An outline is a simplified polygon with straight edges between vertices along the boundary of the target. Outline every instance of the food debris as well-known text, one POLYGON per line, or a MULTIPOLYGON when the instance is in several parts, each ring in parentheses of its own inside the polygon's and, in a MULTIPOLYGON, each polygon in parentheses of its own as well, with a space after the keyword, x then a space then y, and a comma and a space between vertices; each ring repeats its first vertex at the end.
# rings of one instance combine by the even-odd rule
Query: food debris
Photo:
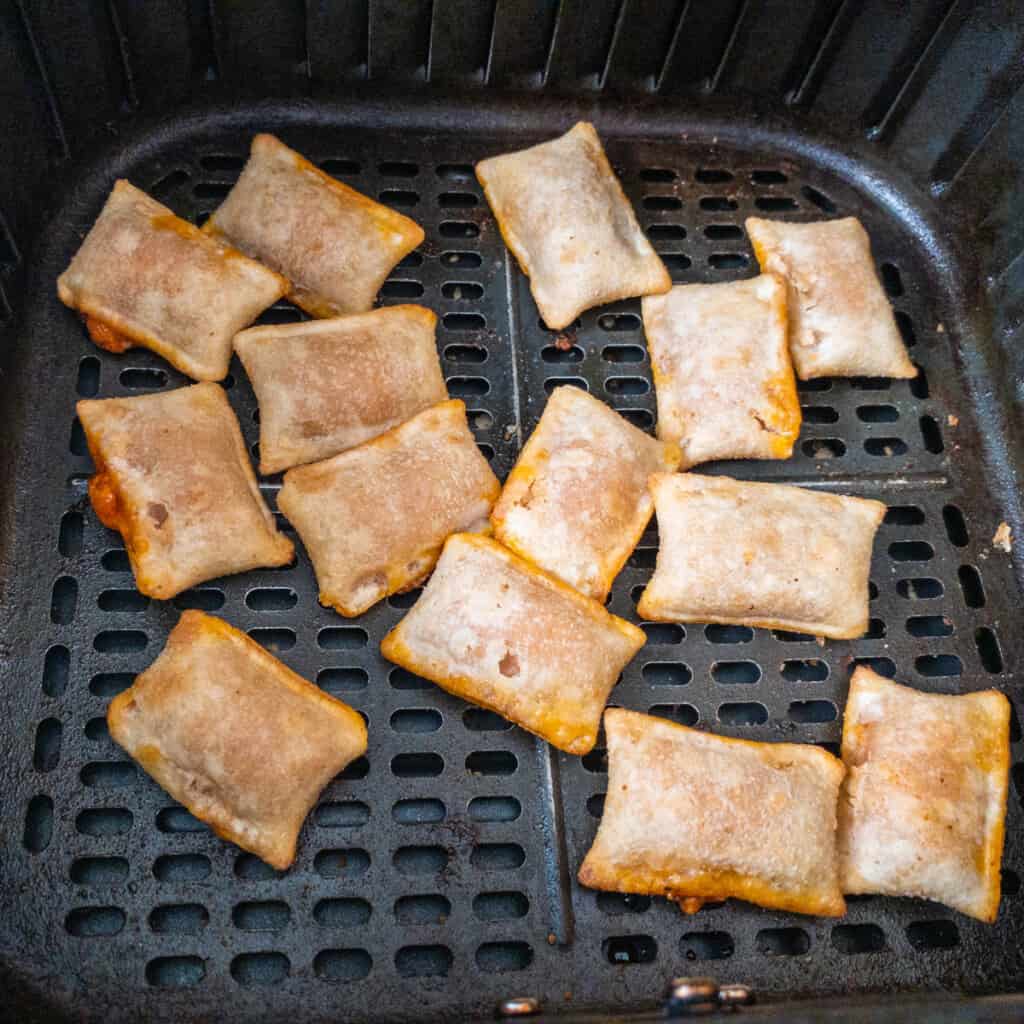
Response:
POLYGON ((547 941, 549 945, 555 945, 557 941, 557 936, 553 933, 549 933, 547 937, 547 941))
POLYGON ((815 640, 819 647, 825 648, 826 644, 826 638, 823 636, 816 636, 815 640))
POLYGON ((947 415, 947 422, 950 427, 954 427, 958 426, 959 422, 959 418, 952 414, 947 415))
POLYGON ((571 350, 573 347, 574 339, 570 336, 566 334, 559 334, 554 341, 554 347, 560 351, 566 352, 571 350))
POLYGON ((945 333, 945 327, 943 322, 937 323, 935 328, 936 332, 940 334, 945 333))
POLYGON ((1007 522, 1003 521, 999 525, 992 539, 992 546, 1010 554, 1012 547, 1012 532, 1011 528, 1007 522))

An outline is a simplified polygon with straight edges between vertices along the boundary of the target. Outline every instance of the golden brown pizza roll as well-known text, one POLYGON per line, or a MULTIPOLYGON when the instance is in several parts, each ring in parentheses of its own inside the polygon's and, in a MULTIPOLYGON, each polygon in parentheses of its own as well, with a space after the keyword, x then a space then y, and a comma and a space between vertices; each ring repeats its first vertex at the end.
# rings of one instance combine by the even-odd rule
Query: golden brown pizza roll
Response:
POLYGON ((658 437, 680 444, 684 467, 717 459, 788 459, 800 429, 801 413, 787 340, 786 286, 780 278, 767 274, 752 279, 707 285, 699 284, 676 286, 665 295, 647 296, 642 301, 644 326, 650 354, 658 408, 658 437))
POLYGON ((529 281, 534 298, 547 327, 557 330, 570 325, 583 310, 621 299, 666 291, 672 286, 669 273, 643 233, 592 125, 581 121, 563 136, 527 149, 486 159, 476 165, 476 171, 503 237, 529 281))
POLYGON ((623 667, 643 645, 646 635, 634 625, 608 613, 600 603, 586 597, 487 538, 463 533, 450 536, 427 587, 411 611, 383 640, 380 651, 389 660, 436 683, 453 694, 493 710, 568 753, 583 754, 593 748, 606 700, 623 667))
POLYGON ((243 633, 217 618, 192 609, 183 613, 158 659, 111 702, 108 712, 109 735, 163 788, 218 835, 251 852, 281 871, 293 863, 300 826, 326 784, 367 749, 367 730, 359 713, 301 678, 243 633))
POLYGON ((238 180, 221 206, 213 213, 203 230, 214 235, 223 235, 244 252, 282 273, 292 284, 287 297, 316 318, 368 311, 386 277, 396 264, 424 240, 423 229, 413 221, 332 178, 270 134, 259 134, 253 139, 250 156, 238 180))
POLYGON ((802 380, 825 376, 865 376, 912 378, 918 373, 908 356, 888 300, 876 274, 869 238, 859 220, 851 218, 805 223, 791 223, 752 218, 744 222, 762 271, 777 274, 788 283, 790 346, 797 374, 802 380))
POLYGON ((918 897, 937 901, 983 921, 995 921, 1000 897, 1000 872, 1009 771, 1009 701, 994 689, 957 696, 922 693, 895 683, 860 665, 852 677, 843 726, 842 756, 848 770, 839 805, 839 855, 843 892, 918 897))
POLYGON ((220 385, 203 383, 188 387, 140 397, 80 401, 76 407, 96 469, 88 487, 92 504, 101 522, 122 534, 139 591, 153 598, 168 599, 199 582, 260 567, 287 565, 295 555, 292 543, 280 533, 261 496, 235 416, 220 385))
POLYGON ((68 268, 58 277, 58 296, 64 304, 81 312, 94 343, 116 353, 137 345, 152 349, 181 371, 198 380, 219 380, 227 374, 233 336, 285 293, 288 283, 279 275, 191 225, 127 181, 119 180, 68 268))
POLYGON ((251 381, 260 406, 260 470, 264 475, 331 456, 371 439, 448 397, 435 344, 436 314, 421 306, 403 305, 327 320, 252 328, 237 335, 234 345, 251 381))
POLYGON ((560 387, 551 395, 541 418, 508 479, 491 518, 498 541, 587 595, 603 602, 613 582, 641 536, 654 510, 647 484, 648 476, 659 471, 674 471, 679 465, 679 447, 654 440, 606 405, 575 387, 560 387))
POLYGON ((653 476, 650 483, 656 507, 660 541, 655 572, 638 605, 638 614, 647 620, 736 624, 796 631, 839 639, 860 637, 868 628, 869 576, 874 536, 887 508, 881 502, 820 492, 787 485, 743 482, 727 478, 685 473, 653 476))
POLYGON ((818 747, 803 744, 751 742, 713 735, 646 715, 620 709, 608 709, 604 721, 608 747, 608 787, 602 818, 593 844, 579 871, 580 884, 601 890, 666 896, 690 914, 706 903, 737 897, 770 908, 824 916, 841 916, 846 910, 840 885, 836 842, 838 793, 845 769, 840 761, 818 747))
POLYGON ((446 538, 454 532, 486 530, 488 514, 501 488, 468 427, 463 401, 449 400, 424 411, 403 424, 358 447, 322 462, 288 471, 277 502, 297 530, 310 555, 320 587, 320 601, 347 616, 356 616, 389 594, 408 589, 420 582, 432 570, 446 538))

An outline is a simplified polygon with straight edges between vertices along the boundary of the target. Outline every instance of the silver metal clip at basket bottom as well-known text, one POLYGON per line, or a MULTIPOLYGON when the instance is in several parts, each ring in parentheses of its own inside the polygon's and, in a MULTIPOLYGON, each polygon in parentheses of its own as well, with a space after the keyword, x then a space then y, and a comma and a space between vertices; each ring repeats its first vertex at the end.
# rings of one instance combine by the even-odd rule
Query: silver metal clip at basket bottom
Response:
POLYGON ((538 999, 531 997, 514 997, 502 1001, 498 1007, 497 1014, 499 1018, 536 1016, 540 1011, 540 1005, 538 999))
POLYGON ((755 1000, 749 987, 737 984, 719 985, 715 979, 706 977, 688 978, 684 977, 672 980, 667 987, 665 1001, 665 1015, 671 1018, 700 1015, 750 1004, 755 1000))

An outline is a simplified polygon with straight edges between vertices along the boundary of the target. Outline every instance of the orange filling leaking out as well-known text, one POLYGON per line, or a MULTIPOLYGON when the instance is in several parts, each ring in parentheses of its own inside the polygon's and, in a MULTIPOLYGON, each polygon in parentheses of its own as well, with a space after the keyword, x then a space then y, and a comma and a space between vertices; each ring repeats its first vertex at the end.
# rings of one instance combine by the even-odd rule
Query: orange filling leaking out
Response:
POLYGON ((121 354, 135 344, 131 339, 112 328, 101 320, 86 314, 85 321, 87 330, 90 337, 97 346, 113 353, 121 354))
POLYGON ((123 539, 130 559, 134 566, 135 559, 145 554, 148 548, 148 540, 133 525, 133 514, 130 507, 126 507, 119 496, 114 475, 108 471, 103 461, 94 456, 97 471, 90 479, 88 487, 91 504, 97 516, 104 526, 120 533, 123 539))
POLYGON ((125 520, 111 475, 100 464, 89 482, 89 492, 91 503, 100 521, 108 528, 120 532, 125 524, 125 520))

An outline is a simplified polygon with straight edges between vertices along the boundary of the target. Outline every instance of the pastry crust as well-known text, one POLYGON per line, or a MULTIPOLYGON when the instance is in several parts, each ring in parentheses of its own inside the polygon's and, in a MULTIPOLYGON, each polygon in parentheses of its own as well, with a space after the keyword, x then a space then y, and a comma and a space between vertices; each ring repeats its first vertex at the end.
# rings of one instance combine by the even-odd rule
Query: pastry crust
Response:
POLYGON ((486 159, 476 165, 476 171, 504 240, 530 281, 531 291, 547 327, 558 330, 570 325, 585 309, 634 296, 666 292, 672 286, 669 273, 643 233, 591 123, 581 121, 563 136, 527 149, 486 159))
POLYGON ((1000 872, 1009 771, 1009 701, 994 689, 957 696, 922 693, 895 683, 860 665, 852 676, 843 729, 842 756, 848 770, 839 807, 839 853, 843 891, 850 893, 876 893, 932 899, 988 923, 996 919, 1000 895, 1000 872))
POLYGON ((287 297, 314 317, 327 317, 369 311, 382 284, 395 265, 422 242, 425 234, 419 224, 332 178, 270 134, 257 134, 253 140, 250 157, 233 189, 202 230, 228 238, 238 248, 285 275, 292 284, 287 297))
POLYGON ((744 223, 762 271, 775 273, 788 282, 790 345, 797 375, 802 379, 830 376, 865 376, 912 378, 918 374, 906 351, 890 305, 876 274, 868 235, 856 217, 798 224, 749 217, 744 223))
POLYGON ((650 355, 658 409, 657 437, 680 444, 684 467, 718 459, 788 459, 800 430, 801 412, 787 340, 786 284, 768 273, 752 279, 706 285, 699 284, 676 286, 664 296, 646 296, 642 301, 643 321, 650 355))
POLYGON ((608 791, 598 832, 579 872, 579 881, 587 887, 620 892, 667 896, 692 913, 704 903, 737 897, 769 908, 826 916, 841 916, 846 910, 840 886, 836 850, 836 804, 844 769, 840 761, 818 747, 802 744, 753 742, 712 735, 646 715, 610 708, 605 714, 609 764, 608 791))
POLYGON ((217 618, 194 610, 184 612, 158 659, 109 705, 108 722, 111 736, 174 798, 222 837, 251 852, 281 871, 292 863, 301 826, 324 786, 367 748, 367 731, 360 714, 299 676, 245 635, 217 618))
POLYGON ((451 399, 433 407, 367 443, 328 460, 288 471, 277 504, 296 528, 311 557, 320 587, 320 601, 347 616, 357 616, 387 595, 413 587, 431 572, 446 538, 453 532, 487 530, 487 517, 501 486, 478 448, 466 420, 464 402, 451 399))
POLYGON ((139 591, 154 598, 168 599, 199 582, 260 567, 286 565, 295 557, 292 543, 280 533, 260 493, 235 416, 220 385, 203 383, 171 391, 138 397, 80 401, 76 406, 96 469, 89 485, 90 499, 101 522, 122 534, 139 591))
POLYGON ((584 596, 484 536, 457 533, 448 539, 433 575, 415 607, 383 640, 380 651, 387 659, 434 682, 455 695, 495 711, 568 753, 583 754, 593 748, 606 700, 623 667, 643 645, 646 635, 637 627, 608 613, 598 602, 584 596))
POLYGON ((733 624, 782 629, 841 639, 860 637, 868 628, 869 576, 874 536, 887 508, 881 502, 820 492, 787 485, 746 482, 687 473, 653 476, 650 483, 658 517, 660 544, 655 572, 638 605, 638 614, 647 620, 733 624))
POLYGON ((260 410, 260 473, 267 474, 329 457, 373 438, 448 397, 435 342, 436 314, 419 305, 400 305, 328 320, 253 328, 237 335, 234 345, 256 392, 260 410))
POLYGON ((631 424, 605 404, 574 387, 560 387, 551 395, 541 418, 507 480, 491 519, 496 537, 503 545, 557 576, 582 593, 602 602, 646 527, 654 510, 647 486, 648 476, 659 471, 673 472, 679 465, 678 446, 659 442, 631 424))
POLYGON ((156 352, 181 371, 198 380, 222 380, 229 368, 232 337, 287 292, 288 281, 220 241, 211 238, 127 181, 119 180, 71 263, 58 280, 58 296, 64 304, 84 314, 91 337, 98 346, 117 353, 138 344, 156 352))

